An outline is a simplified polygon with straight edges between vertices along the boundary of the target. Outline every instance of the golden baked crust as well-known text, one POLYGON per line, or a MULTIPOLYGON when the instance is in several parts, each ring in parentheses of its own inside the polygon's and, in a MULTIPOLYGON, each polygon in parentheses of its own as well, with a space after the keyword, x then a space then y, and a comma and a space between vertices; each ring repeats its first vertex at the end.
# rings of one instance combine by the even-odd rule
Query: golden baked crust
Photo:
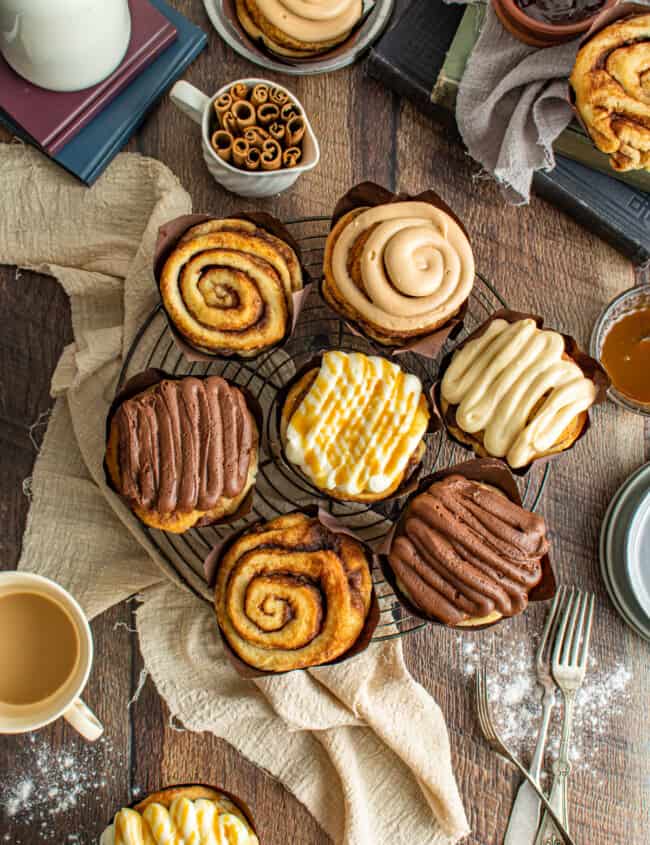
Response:
POLYGON ((579 51, 569 80, 575 94, 576 107, 595 145, 603 152, 609 155, 612 168, 620 172, 638 169, 650 169, 650 13, 620 18, 589 39, 579 51))
MULTIPOLYGON (((234 497, 222 496, 211 510, 194 510, 189 512, 165 514, 155 510, 129 504, 134 514, 144 523, 150 527, 174 533, 182 533, 198 525, 208 525, 235 513, 243 502, 253 486, 257 475, 259 451, 259 436, 256 425, 253 419, 253 430, 254 438, 246 480, 240 493, 234 497)), ((121 475, 119 459, 119 436, 115 413, 110 426, 105 456, 105 464, 115 489, 119 491, 121 487, 121 475)), ((137 395, 143 395, 155 391, 155 385, 137 395)))
POLYGON ((240 23, 252 39, 262 42, 269 51, 283 57, 292 58, 308 58, 317 56, 332 49, 347 39, 351 33, 350 29, 335 38, 324 41, 302 41, 291 36, 278 27, 273 25, 263 14, 255 0, 236 0, 236 10, 240 23))
MULTIPOLYGON (((388 489, 379 494, 365 493, 354 496, 347 493, 343 493, 335 488, 322 491, 331 497, 343 501, 351 501, 369 503, 382 500, 392 495, 413 472, 422 460, 426 449, 425 443, 421 440, 411 457, 403 472, 388 489)), ((315 368, 305 373, 290 387, 282 408, 280 432, 282 443, 286 446, 286 431, 292 417, 312 385, 318 374, 319 369, 315 368)), ((303 475, 299 467, 292 465, 296 471, 303 475)), ((420 400, 426 405, 426 400, 423 395, 420 400)), ((314 484, 313 479, 308 479, 310 483, 314 484)))
MULTIPOLYGON (((336 312, 359 325, 368 337, 383 345, 399 346, 410 340, 432 333, 446 325, 460 312, 470 293, 471 285, 467 286, 466 294, 457 299, 456 305, 446 310, 442 304, 436 309, 436 315, 422 321, 414 328, 394 329, 371 319, 352 304, 337 282, 337 274, 334 267, 333 259, 335 248, 344 232, 352 222, 366 212, 372 211, 371 207, 358 207, 344 214, 336 223, 328 235, 324 254, 322 291, 324 299, 336 312)), ((394 315, 390 308, 382 308, 365 288, 362 269, 364 248, 369 239, 381 224, 376 222, 366 228, 362 228, 356 236, 349 251, 346 270, 357 289, 363 294, 363 301, 358 307, 364 307, 370 302, 378 316, 387 318, 387 323, 394 315)), ((384 283, 398 296, 400 291, 391 287, 394 281, 384 261, 382 269, 386 277, 384 283)), ((402 273, 408 272, 410 255, 405 255, 399 263, 402 273)), ((453 224, 453 230, 457 237, 460 231, 457 225, 447 214, 436 209, 436 214, 442 215, 453 224)), ((429 311, 430 307, 422 305, 422 317, 429 311)), ((419 300, 412 293, 408 302, 415 303, 419 300)), ((391 238, 385 246, 389 248, 398 238, 391 238)), ((439 251, 437 257, 444 261, 444 252, 439 251)), ((408 235, 408 230, 403 230, 397 237, 408 235)), ((390 204, 387 208, 396 208, 401 204, 390 204)), ((437 244, 431 247, 431 252, 439 249, 437 244)), ((474 272, 472 260, 471 276, 473 281, 474 272)), ((423 295, 422 299, 425 303, 430 298, 423 295)), ((462 239, 469 246, 463 232, 462 239)), ((413 232, 420 231, 417 227, 413 227, 413 232)), ((376 210, 381 210, 383 206, 376 206, 376 210)), ((447 244, 450 251, 454 248, 447 244)))
POLYGON ((292 312, 292 293, 302 288, 303 280, 299 262, 292 248, 280 239, 248 220, 227 219, 208 221, 193 227, 181 238, 166 260, 159 279, 160 293, 167 315, 179 333, 196 349, 212 353, 236 353, 245 357, 257 354, 262 350, 280 342, 286 334, 292 312))
POLYGON ((215 610, 221 631, 237 656, 248 665, 267 672, 285 672, 330 662, 346 653, 357 641, 364 628, 371 604, 372 582, 367 554, 361 544, 346 534, 334 534, 316 519, 301 513, 291 513, 255 527, 238 538, 227 550, 219 562, 215 595, 215 610))

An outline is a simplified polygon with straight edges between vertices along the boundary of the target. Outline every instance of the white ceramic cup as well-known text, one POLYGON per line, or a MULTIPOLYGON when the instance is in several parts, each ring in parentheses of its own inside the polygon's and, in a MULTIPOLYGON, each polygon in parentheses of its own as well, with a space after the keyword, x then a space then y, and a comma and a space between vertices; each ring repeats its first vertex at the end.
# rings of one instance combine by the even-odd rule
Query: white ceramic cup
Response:
POLYGON ((36 85, 53 91, 76 91, 98 84, 116 69, 124 57, 131 39, 131 19, 128 0, 0 0, 0 51, 9 65, 21 76, 36 85))
POLYGON ((0 734, 14 734, 32 731, 49 724, 62 716, 88 741, 96 741, 103 734, 103 726, 92 711, 79 697, 86 686, 93 660, 93 644, 91 630, 85 615, 78 603, 69 593, 56 583, 42 576, 30 573, 10 571, 0 573, 0 597, 16 592, 25 592, 42 595, 53 601, 66 613, 77 631, 79 643, 79 656, 73 672, 61 687, 41 701, 23 705, 12 705, 0 701, 0 734))
POLYGON ((211 98, 186 81, 178 81, 170 91, 170 98, 175 105, 201 127, 203 157, 210 173, 216 181, 229 191, 240 196, 258 198, 276 195, 290 188, 302 173, 312 169, 317 165, 320 157, 320 149, 304 107, 290 91, 282 86, 264 79, 248 78, 231 82, 220 89, 211 98), (301 111, 305 121, 306 130, 303 140, 303 151, 301 163, 294 168, 271 171, 247 171, 237 168, 221 159, 212 148, 210 141, 214 120, 213 102, 234 85, 243 82, 249 89, 258 84, 265 84, 272 88, 277 88, 285 92, 301 111))

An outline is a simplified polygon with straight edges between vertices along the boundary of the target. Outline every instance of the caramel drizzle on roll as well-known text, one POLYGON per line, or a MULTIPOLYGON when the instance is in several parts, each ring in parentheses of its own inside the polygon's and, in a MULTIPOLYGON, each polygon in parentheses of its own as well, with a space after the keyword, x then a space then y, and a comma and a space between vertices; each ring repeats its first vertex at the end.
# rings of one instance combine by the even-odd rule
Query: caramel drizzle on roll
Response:
MULTIPOLYGON (((181 239, 167 259, 160 277, 161 296, 168 314, 179 332, 199 349, 250 352, 276 343, 284 337, 291 312, 291 293, 302 288, 302 272, 296 255, 289 245, 249 221, 236 219, 210 221, 191 228, 181 239)), ((258 149, 247 147, 245 154, 248 158, 255 151, 259 167, 260 155, 258 149)), ((232 156, 237 155, 237 144, 241 139, 235 139, 232 156)))
POLYGON ((483 443, 488 453, 496 457, 505 457, 512 468, 522 467, 551 448, 574 419, 593 404, 597 393, 595 384, 584 375, 580 367, 566 356, 564 338, 557 332, 539 329, 532 318, 511 322, 501 319, 493 320, 482 335, 470 341, 454 354, 441 382, 441 397, 455 407, 456 422, 462 430, 471 434, 483 431, 483 443))
POLYGON ((458 475, 452 475, 430 486, 428 491, 415 497, 408 507, 403 524, 391 547, 389 563, 399 581, 414 603, 428 615, 448 624, 455 625, 469 619, 482 619, 496 611, 503 616, 514 616, 527 607, 529 591, 541 581, 542 573, 540 561, 548 549, 544 519, 520 507, 495 490, 458 475))
POLYGON ((333 660, 350 649, 362 632, 370 606, 372 585, 368 561, 362 546, 350 537, 332 533, 317 520, 302 514, 289 514, 254 529, 236 540, 220 561, 215 594, 215 606, 221 630, 234 651, 244 662, 258 669, 279 672, 317 665, 333 660))
POLYGON ((255 4, 264 17, 275 27, 292 38, 302 42, 323 42, 338 38, 351 30, 360 19, 362 14, 362 0, 255 0, 255 4))
POLYGON ((475 274, 474 260, 470 245, 460 226, 446 213, 426 202, 409 201, 381 205, 363 210, 351 219, 338 235, 331 252, 331 269, 334 282, 339 293, 361 319, 386 331, 405 333, 417 333, 434 324, 438 325, 458 311, 471 292, 475 274), (357 284, 350 271, 357 249, 361 250, 360 262, 361 284, 357 284))
POLYGON ((241 392, 219 377, 210 376, 204 379, 189 377, 176 381, 164 380, 149 390, 123 402, 113 418, 118 430, 119 481, 120 492, 135 506, 165 514, 213 509, 222 496, 233 498, 242 491, 247 478, 253 445, 255 425, 241 392))
POLYGON ((639 168, 650 169, 650 13, 616 20, 587 41, 578 53, 570 81, 576 96, 576 106, 596 145, 601 151, 610 154, 610 163, 615 170, 624 171, 639 168))

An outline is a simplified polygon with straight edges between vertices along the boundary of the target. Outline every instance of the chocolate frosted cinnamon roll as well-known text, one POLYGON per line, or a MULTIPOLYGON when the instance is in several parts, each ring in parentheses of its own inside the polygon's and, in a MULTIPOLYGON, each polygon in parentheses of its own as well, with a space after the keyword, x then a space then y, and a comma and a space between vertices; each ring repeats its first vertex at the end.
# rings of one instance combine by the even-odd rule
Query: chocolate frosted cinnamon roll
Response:
POLYGON ((215 591, 215 607, 220 629, 236 655, 249 666, 269 672, 282 672, 319 665, 334 660, 350 650, 362 632, 371 606, 372 586, 369 560, 362 545, 347 535, 333 533, 316 519, 300 513, 291 513, 259 526, 238 538, 227 550, 220 560, 215 591))
POLYGON ((254 40, 262 42, 268 50, 281 56, 303 58, 319 55, 344 41, 362 17, 363 9, 362 0, 266 0, 237 0, 236 9, 239 20, 245 30, 254 40))
POLYGON ((529 592, 542 580, 541 560, 548 551, 545 522, 542 517, 527 511, 510 500, 498 488, 454 474, 432 484, 427 490, 412 499, 398 525, 387 559, 400 589, 425 616, 452 626, 473 626, 489 624, 501 618, 517 615, 527 608, 529 592))
POLYGON ((234 513, 242 503, 255 481, 258 462, 258 435, 257 426, 241 391, 220 377, 210 376, 203 378, 187 377, 176 380, 162 379, 145 390, 121 402, 110 420, 106 456, 106 467, 115 490, 122 495, 136 515, 147 525, 175 533, 181 533, 196 525, 207 525, 234 513))
MULTIPOLYGON (((178 332, 197 350, 218 353, 237 353, 243 356, 254 355, 282 340, 287 332, 292 312, 292 293, 302 288, 303 283, 301 267, 295 252, 287 243, 248 220, 238 219, 210 220, 193 227, 182 237, 165 262, 159 281, 162 301, 169 318, 178 332)), ((255 147, 246 150, 249 157, 254 150, 258 166, 261 156, 255 147)), ((236 152, 237 139, 233 148, 233 156, 236 152)))
POLYGON ((406 201, 353 209, 338 220, 327 239, 324 260, 323 296, 333 309, 361 325, 370 337, 385 345, 399 345, 410 339, 427 334, 443 326, 458 313, 470 294, 474 282, 475 270, 472 249, 462 229, 449 214, 429 203, 421 201, 406 201))
POLYGON ((610 165, 616 170, 650 169, 650 13, 620 18, 594 35, 579 50, 570 80, 575 96, 576 107, 595 145, 610 156, 610 165))

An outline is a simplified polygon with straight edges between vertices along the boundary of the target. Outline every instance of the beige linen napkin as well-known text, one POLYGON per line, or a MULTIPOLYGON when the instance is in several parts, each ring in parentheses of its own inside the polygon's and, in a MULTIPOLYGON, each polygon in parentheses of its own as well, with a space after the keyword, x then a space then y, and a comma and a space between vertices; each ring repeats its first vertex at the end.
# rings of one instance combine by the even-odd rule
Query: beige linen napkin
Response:
POLYGON ((436 702, 406 671, 399 642, 371 646, 364 654, 342 665, 251 681, 241 679, 225 657, 211 609, 178 584, 171 569, 156 554, 130 512, 105 485, 102 467, 105 418, 115 387, 121 359, 139 323, 157 300, 150 267, 157 230, 164 221, 191 210, 191 199, 168 169, 156 161, 130 154, 120 155, 92 190, 83 187, 32 150, 16 145, 0 145, 0 195, 12 197, 12 209, 0 217, 0 261, 56 276, 70 297, 75 341, 65 349, 51 382, 57 399, 31 482, 32 498, 20 567, 45 574, 71 590, 91 617, 135 593, 140 593, 137 627, 145 665, 171 711, 187 728, 222 736, 253 762, 272 773, 302 801, 336 842, 348 845, 448 845, 469 832, 452 771, 446 725, 436 702))

